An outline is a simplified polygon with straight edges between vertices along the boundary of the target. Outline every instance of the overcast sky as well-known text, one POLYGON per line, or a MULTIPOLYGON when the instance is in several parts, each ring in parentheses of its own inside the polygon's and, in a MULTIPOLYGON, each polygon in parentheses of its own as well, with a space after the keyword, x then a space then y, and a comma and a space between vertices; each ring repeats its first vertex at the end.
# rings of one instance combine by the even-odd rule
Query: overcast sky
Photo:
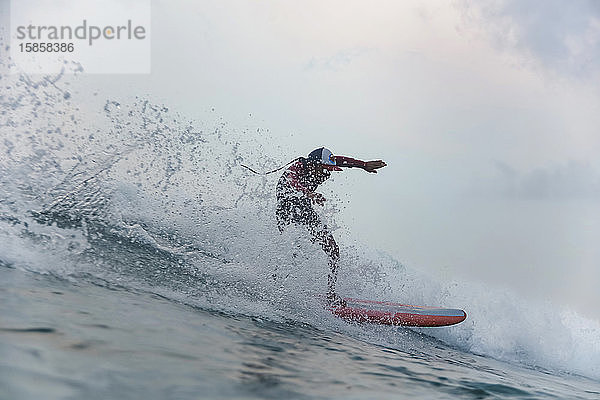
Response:
POLYGON ((600 3, 592 1, 388 2, 343 1, 263 2, 248 1, 200 2, 193 6, 169 1, 153 3, 153 89, 192 115, 196 108, 214 106, 229 122, 243 124, 249 112, 290 150, 280 157, 283 162, 323 144, 336 153, 367 159, 383 158, 390 165, 377 176, 354 170, 345 172, 323 190, 348 193, 343 219, 348 229, 338 233, 346 241, 348 235, 390 252, 407 265, 446 278, 482 280, 570 303, 589 314, 597 313, 600 266, 600 159, 600 3))
POLYGON ((364 159, 385 159, 389 166, 376 175, 356 170, 345 171, 323 190, 341 192, 350 201, 340 217, 347 228, 337 234, 347 243, 351 234, 360 241, 389 252, 408 266, 445 278, 466 279, 504 285, 525 295, 548 296, 598 318, 600 275, 600 1, 592 1, 300 1, 161 1, 152 2, 152 74, 91 76, 85 79, 113 96, 145 95, 193 118, 201 119, 205 110, 212 108, 233 126, 243 127, 251 117, 253 123, 267 129, 289 153, 274 152, 282 163, 322 145, 336 153, 364 159))

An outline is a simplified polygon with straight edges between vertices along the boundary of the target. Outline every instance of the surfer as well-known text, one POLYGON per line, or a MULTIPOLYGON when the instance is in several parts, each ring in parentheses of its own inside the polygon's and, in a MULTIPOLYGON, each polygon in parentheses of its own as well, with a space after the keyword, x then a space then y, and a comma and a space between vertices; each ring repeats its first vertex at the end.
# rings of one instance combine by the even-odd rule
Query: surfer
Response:
POLYGON ((314 209, 313 204, 322 205, 326 199, 322 194, 315 191, 318 186, 329 178, 332 171, 341 171, 343 167, 354 167, 361 168, 370 173, 376 173, 378 169, 387 165, 382 160, 364 161, 343 156, 334 156, 329 149, 322 147, 312 151, 306 158, 302 157, 297 158, 285 171, 279 180, 277 186, 277 204, 276 215, 278 227, 281 233, 291 223, 305 225, 310 233, 312 241, 320 245, 329 258, 328 290, 327 295, 328 300, 335 304, 342 301, 335 291, 339 256, 339 248, 332 234, 314 209))

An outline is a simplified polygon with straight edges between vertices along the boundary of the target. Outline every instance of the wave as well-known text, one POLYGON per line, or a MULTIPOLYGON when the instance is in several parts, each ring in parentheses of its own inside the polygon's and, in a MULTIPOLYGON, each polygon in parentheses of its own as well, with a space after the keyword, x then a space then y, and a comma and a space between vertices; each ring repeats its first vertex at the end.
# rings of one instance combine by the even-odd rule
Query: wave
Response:
MULTIPOLYGON (((140 98, 101 101, 78 89, 79 78, 60 75, 38 79, 11 73, 9 64, 0 62, 0 76, 8 87, 2 98, 0 160, 0 263, 69 279, 97 280, 134 289, 149 290, 173 300, 212 310, 248 315, 266 319, 299 321, 325 329, 335 329, 378 343, 399 347, 404 330, 355 326, 336 319, 320 307, 319 298, 326 286, 327 264, 323 252, 308 240, 301 226, 279 234, 274 221, 274 178, 249 176, 238 164, 248 162, 267 171, 287 161, 282 148, 274 148, 264 128, 235 129, 213 114, 202 122, 191 121, 165 107, 140 98), (81 110, 91 104, 103 105, 93 112, 81 110)), ((600 378, 600 323, 554 305, 521 299, 504 289, 467 282, 440 282, 383 254, 355 243, 341 243, 342 251, 339 292, 354 297, 464 308, 469 319, 455 327, 419 331, 463 350, 513 362, 600 378)), ((323 210, 324 217, 335 227, 335 204, 323 210)))

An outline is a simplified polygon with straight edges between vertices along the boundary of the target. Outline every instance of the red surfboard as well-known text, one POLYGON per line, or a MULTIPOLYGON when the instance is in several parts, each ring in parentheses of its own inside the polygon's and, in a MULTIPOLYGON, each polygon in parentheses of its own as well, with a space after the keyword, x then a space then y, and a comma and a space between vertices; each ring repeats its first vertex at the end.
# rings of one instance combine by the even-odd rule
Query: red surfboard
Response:
POLYGON ((356 322, 367 322, 388 325, 420 327, 438 327, 458 324, 466 319, 466 315, 465 311, 458 309, 454 309, 405 305, 396 303, 348 298, 343 298, 346 304, 342 306, 334 306, 330 308, 333 314, 343 319, 356 322))

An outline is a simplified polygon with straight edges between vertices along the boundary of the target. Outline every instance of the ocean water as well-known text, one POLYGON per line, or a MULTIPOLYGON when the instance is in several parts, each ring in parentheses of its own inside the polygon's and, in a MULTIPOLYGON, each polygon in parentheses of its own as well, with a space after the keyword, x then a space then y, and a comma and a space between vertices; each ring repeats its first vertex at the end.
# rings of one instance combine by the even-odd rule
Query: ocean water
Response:
POLYGON ((600 382, 575 374, 561 373, 504 362, 458 349, 422 333, 400 328, 381 330, 354 327, 350 330, 321 328, 293 320, 274 320, 241 314, 225 313, 184 304, 156 294, 113 285, 107 282, 83 280, 68 280, 51 275, 28 272, 4 265, 0 270, 0 291, 2 312, 0 378, 1 398, 11 399, 66 398, 108 399, 257 398, 426 398, 455 399, 509 398, 530 399, 537 398, 584 399, 600 397, 600 382))
MULTIPOLYGON (((467 321, 449 328, 416 329, 347 323, 323 309, 320 298, 326 286, 327 263, 321 250, 309 241, 301 227, 279 234, 273 217, 275 177, 251 177, 238 165, 252 159, 253 165, 266 170, 278 166, 283 150, 272 146, 268 134, 259 128, 235 128, 210 113, 197 122, 141 97, 107 98, 89 89, 82 75, 35 77, 12 73, 10 62, 0 62, 0 267, 0 399, 141 398, 172 399, 203 398, 437 398, 600 399, 600 323, 553 304, 518 298, 508 290, 472 282, 439 281, 359 243, 341 241, 340 293, 346 296, 466 309, 467 321)), ((332 200, 322 215, 335 227, 336 206, 332 200)))

